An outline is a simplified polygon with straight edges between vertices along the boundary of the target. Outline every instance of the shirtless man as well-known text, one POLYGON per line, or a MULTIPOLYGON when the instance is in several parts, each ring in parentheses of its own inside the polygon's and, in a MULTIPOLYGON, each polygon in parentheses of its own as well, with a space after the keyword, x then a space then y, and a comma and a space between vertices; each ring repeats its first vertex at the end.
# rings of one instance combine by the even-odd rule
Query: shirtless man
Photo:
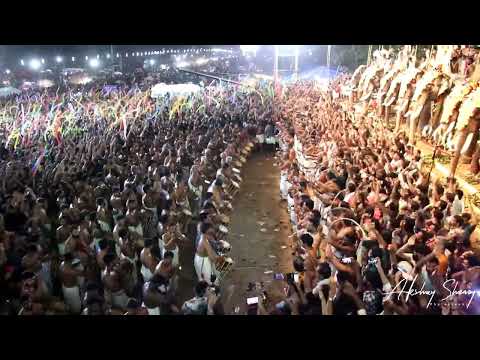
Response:
POLYGON ((222 192, 223 180, 219 177, 217 176, 215 180, 210 186, 208 190, 209 193, 212 193, 212 199, 214 204, 216 208, 221 210, 227 206, 229 206, 224 203, 223 198, 223 190, 222 192))
POLYGON ((60 222, 60 226, 57 228, 56 233, 56 237, 58 248, 59 253, 62 257, 65 253, 65 243, 68 238, 70 235, 72 227, 70 224, 69 218, 67 216, 66 212, 62 212, 59 217, 60 222))
POLYGON ((174 281, 171 280, 175 270, 172 264, 173 254, 170 252, 166 252, 164 259, 159 262, 152 277, 143 285, 143 295, 144 305, 147 309, 149 315, 160 315, 166 311, 170 311, 176 313, 179 311, 175 304, 174 291, 174 281))
POLYGON ((141 273, 145 282, 149 281, 153 275, 154 272, 158 264, 162 258, 159 246, 157 245, 155 240, 147 240, 145 246, 142 250, 140 254, 140 258, 142 265, 141 269, 141 273))
POLYGON ((103 260, 106 266, 105 270, 102 273, 102 279, 105 289, 105 297, 108 303, 113 307, 121 309, 125 309, 127 304, 128 298, 125 291, 122 286, 122 274, 117 265, 119 263, 118 259, 114 254, 110 253, 105 255, 103 260))
POLYGON ((168 223, 163 235, 162 234, 162 239, 163 245, 162 243, 163 252, 162 256, 164 256, 165 252, 170 251, 174 254, 173 262, 173 266, 176 267, 179 265, 179 249, 178 245, 185 239, 185 235, 181 234, 178 228, 178 224, 172 221, 168 223))
POLYGON ((212 279, 212 275, 216 276, 215 263, 218 257, 209 242, 209 240, 213 240, 215 236, 215 231, 211 224, 206 223, 202 223, 200 227, 201 235, 197 248, 194 261, 195 268, 197 275, 199 281, 205 281, 211 285, 212 281, 218 285, 218 279, 212 279))
POLYGON ((161 308, 166 304, 169 281, 165 277, 158 273, 155 273, 150 280, 145 283, 143 287, 143 304, 146 308, 149 315, 161 315, 161 308))
POLYGON ((66 253, 64 257, 64 261, 60 264, 60 278, 62 285, 63 295, 65 303, 69 306, 71 312, 75 314, 79 314, 81 310, 82 306, 81 300, 79 278, 83 276, 83 271, 78 268, 79 261, 78 259, 74 259, 72 253, 66 253))
POLYGON ((22 259, 22 268, 26 271, 34 273, 36 273, 41 270, 42 266, 40 255, 40 253, 37 245, 32 244, 27 247, 27 252, 22 259))

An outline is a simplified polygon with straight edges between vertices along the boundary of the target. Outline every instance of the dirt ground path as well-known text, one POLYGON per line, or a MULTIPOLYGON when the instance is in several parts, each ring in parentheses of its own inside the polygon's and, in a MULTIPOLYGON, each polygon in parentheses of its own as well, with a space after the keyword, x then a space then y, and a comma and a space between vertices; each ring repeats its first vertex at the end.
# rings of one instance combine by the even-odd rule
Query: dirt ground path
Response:
MULTIPOLYGON (((263 284, 268 291, 273 286, 278 292, 285 283, 273 280, 275 273, 286 273, 292 271, 292 255, 289 220, 285 202, 280 202, 279 191, 279 184, 280 176, 278 167, 273 165, 276 161, 274 153, 256 152, 250 156, 241 173, 243 181, 239 192, 233 202, 233 209, 228 235, 226 239, 231 245, 232 250, 229 255, 235 262, 233 269, 222 281, 221 288, 225 314, 234 314, 237 307, 237 314, 246 314, 246 298, 261 293, 261 290, 247 291, 250 283, 263 284)), ((193 241, 190 241, 181 248, 180 259, 181 268, 177 294, 179 307, 185 300, 192 299, 196 278, 193 262, 194 252, 193 241)))
POLYGON ((233 269, 222 282, 223 291, 227 292, 232 291, 231 299, 224 299, 225 313, 236 313, 233 309, 237 308, 236 314, 246 314, 246 298, 261 293, 258 287, 262 285, 268 290, 276 286, 277 292, 284 283, 280 281, 273 281, 274 273, 286 273, 292 271, 292 255, 289 220, 285 202, 280 201, 279 191, 280 169, 273 165, 276 161, 274 153, 257 152, 252 155, 244 166, 241 175, 243 180, 240 191, 234 200, 233 204, 234 210, 231 216, 228 239, 232 249, 229 256, 236 262, 233 269), (249 285, 256 284, 257 289, 249 290, 249 285))

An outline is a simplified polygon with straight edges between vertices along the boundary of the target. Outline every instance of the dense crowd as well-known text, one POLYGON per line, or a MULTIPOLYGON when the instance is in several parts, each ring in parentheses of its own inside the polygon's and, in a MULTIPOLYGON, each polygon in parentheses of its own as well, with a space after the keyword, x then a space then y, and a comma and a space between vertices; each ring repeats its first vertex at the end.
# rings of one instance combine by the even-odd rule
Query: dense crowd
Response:
MULTIPOLYGON (((324 92, 309 83, 298 83, 285 90, 278 126, 281 130, 282 172, 280 187, 282 197, 287 201, 294 233, 297 240, 294 263, 295 269, 300 276, 298 282, 291 281, 282 313, 383 315, 394 314, 480 314, 480 303, 477 292, 480 287, 478 250, 472 246, 476 222, 465 209, 463 193, 452 180, 443 185, 438 178, 430 180, 429 169, 422 165, 421 153, 411 146, 404 134, 396 136, 370 116, 356 116, 353 109, 334 94, 335 86, 324 92)), ((278 308, 264 311, 278 313, 278 308)))
MULTIPOLYGON (((242 181, 240 173, 254 143, 275 146, 276 127, 279 131, 281 166, 280 193, 287 205, 294 235, 294 273, 286 277, 287 287, 285 294, 264 293, 264 301, 258 302, 258 314, 347 315, 479 314, 480 262, 474 242, 476 221, 465 208, 463 192, 452 179, 445 184, 430 175, 419 151, 409 144, 406 134, 395 135, 372 116, 360 116, 339 94, 341 85, 349 78, 345 73, 323 90, 311 82, 297 82, 274 94, 272 87, 258 87, 253 91, 231 86, 204 87, 198 94, 151 99, 148 88, 160 78, 134 77, 120 86, 108 87, 96 83, 63 90, 28 93, 1 101, 0 108, 0 303, 2 314, 73 314, 96 315, 222 314, 221 270, 230 266, 226 240, 232 203, 242 181), (183 264, 193 263, 195 278, 194 298, 184 301, 178 298, 178 284, 183 264)), ((179 73, 169 73, 173 80, 179 73)))
POLYGON ((2 314, 130 314, 221 314, 219 286, 220 266, 225 265, 228 243, 222 240, 233 198, 241 182, 240 169, 252 147, 258 127, 264 129, 272 117, 274 109, 270 90, 261 88, 252 91, 226 86, 205 89, 189 96, 152 99, 148 91, 136 84, 107 89, 97 86, 21 95, 3 102, 0 109, 0 170, 1 174, 0 225, 0 302, 2 314), (176 296, 183 263, 194 262, 197 281, 194 298, 183 303, 176 296))

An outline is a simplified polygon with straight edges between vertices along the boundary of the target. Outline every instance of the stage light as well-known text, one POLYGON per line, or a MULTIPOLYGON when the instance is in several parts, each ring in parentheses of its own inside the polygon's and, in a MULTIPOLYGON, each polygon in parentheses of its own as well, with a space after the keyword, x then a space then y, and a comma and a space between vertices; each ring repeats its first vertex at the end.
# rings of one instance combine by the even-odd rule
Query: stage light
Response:
POLYGON ((110 54, 107 54, 106 57, 108 59, 110 59, 110 54))
POLYGON ((41 62, 43 65, 45 62, 45 61, 42 57, 41 62))
POLYGON ((154 66, 153 65, 155 64, 155 60, 154 59, 150 59, 150 65, 154 66))
POLYGON ((41 62, 37 59, 32 59, 30 62, 30 67, 34 70, 38 70, 41 66, 41 62))
POLYGON ((11 71, 8 69, 7 68, 5 72, 7 73, 5 74, 10 74, 11 71))
POLYGON ((118 59, 120 57, 119 53, 117 53, 116 56, 118 59))
MULTIPOLYGON (((260 46, 258 45, 241 45, 240 48, 243 54, 248 54, 252 53, 255 55, 257 54, 255 53, 259 50, 260 46)), ((228 51, 227 49, 226 51, 228 51)))
POLYGON ((128 53, 127 54, 126 52, 125 57, 128 58, 128 53))
POLYGON ((203 58, 199 58, 201 59, 197 59, 196 62, 197 65, 202 65, 208 62, 208 60, 203 58))
POLYGON ((100 55, 98 53, 97 55, 97 59, 99 59, 100 55))
POLYGON ((97 68, 99 65, 99 60, 97 59, 93 59, 89 61, 91 62, 89 63, 92 68, 97 68))
POLYGON ((85 60, 88 61, 88 56, 85 56, 85 60))
POLYGON ((72 59, 72 62, 75 62, 75 57, 70 58, 72 59))
POLYGON ((23 67, 24 65, 24 60, 22 59, 21 58, 20 62, 23 67))
POLYGON ((63 61, 62 57, 58 56, 56 58, 56 62, 59 63, 61 63, 63 61))

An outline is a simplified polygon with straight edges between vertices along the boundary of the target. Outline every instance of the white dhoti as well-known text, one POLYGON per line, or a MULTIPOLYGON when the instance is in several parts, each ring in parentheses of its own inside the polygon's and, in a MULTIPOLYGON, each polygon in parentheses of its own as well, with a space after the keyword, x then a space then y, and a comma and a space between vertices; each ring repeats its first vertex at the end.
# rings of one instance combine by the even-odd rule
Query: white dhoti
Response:
POLYGON ((292 197, 288 196, 287 198, 289 213, 290 211, 290 217, 292 224, 296 225, 296 217, 294 204, 294 200, 292 197))
POLYGON ((276 141, 275 137, 267 137, 266 139, 266 143, 269 144, 275 144, 276 142, 276 141))
POLYGON ((60 256, 64 256, 65 254, 65 242, 61 243, 58 243, 58 248, 60 256))
POLYGON ((80 291, 79 286, 72 287, 68 287, 62 286, 64 300, 66 305, 69 307, 71 312, 76 314, 80 313, 81 309, 81 304, 80 291))
POLYGON ((162 255, 163 257, 164 249, 164 242, 161 237, 159 237, 158 242, 158 244, 160 252, 162 255))
POLYGON ((160 307, 150 308, 146 307, 144 303, 143 306, 147 309, 148 315, 161 315, 160 311, 160 307))
POLYGON ((288 188, 287 181, 287 175, 285 174, 281 174, 280 181, 280 192, 281 196, 283 199, 287 199, 288 197, 288 191, 287 186, 288 188))
POLYGON ((197 275, 199 281, 206 281, 210 285, 212 285, 211 280, 211 275, 214 274, 217 276, 217 278, 214 284, 218 285, 218 274, 212 261, 207 257, 202 257, 196 254, 194 260, 194 264, 197 275))
POLYGON ((257 138, 258 143, 263 144, 264 142, 264 135, 256 135, 256 140, 257 138))
POLYGON ((153 275, 151 271, 146 267, 142 264, 141 271, 141 273, 145 282, 149 281, 153 275))
POLYGON ((163 248, 162 253, 162 257, 163 257, 166 251, 170 251, 173 252, 174 255, 172 263, 174 267, 177 267, 179 264, 179 250, 177 245, 176 248, 173 250, 165 250, 167 249, 163 248))
POLYGON ((124 309, 126 308, 128 301, 128 297, 123 289, 118 291, 114 293, 111 293, 111 298, 112 306, 117 308, 124 309))

